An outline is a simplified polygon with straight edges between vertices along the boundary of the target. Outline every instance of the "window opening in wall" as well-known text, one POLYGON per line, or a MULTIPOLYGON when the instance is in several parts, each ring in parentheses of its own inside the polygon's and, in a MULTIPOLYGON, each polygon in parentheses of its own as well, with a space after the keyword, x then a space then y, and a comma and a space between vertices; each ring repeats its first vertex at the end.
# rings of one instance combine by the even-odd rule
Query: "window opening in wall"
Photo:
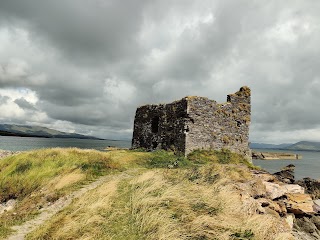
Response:
POLYGON ((158 133, 159 129, 159 117, 157 116, 158 117, 154 117, 152 120, 151 126, 152 130, 152 133, 158 133))
POLYGON ((140 145, 143 145, 144 144, 144 140, 141 135, 138 139, 140 145))
POLYGON ((158 144, 157 142, 152 142, 152 148, 155 149, 157 148, 158 144))

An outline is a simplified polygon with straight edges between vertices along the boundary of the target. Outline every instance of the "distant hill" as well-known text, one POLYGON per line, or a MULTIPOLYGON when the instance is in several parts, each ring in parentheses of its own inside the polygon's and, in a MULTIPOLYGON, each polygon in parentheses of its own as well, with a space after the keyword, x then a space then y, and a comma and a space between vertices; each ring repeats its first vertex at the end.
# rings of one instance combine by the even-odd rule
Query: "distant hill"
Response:
POLYGON ((292 145, 293 144, 285 144, 287 143, 281 144, 273 144, 257 143, 250 143, 250 148, 253 149, 284 149, 292 145))
POLYGON ((284 150, 311 151, 320 151, 320 142, 301 141, 293 144, 273 144, 255 143, 250 143, 250 148, 253 149, 280 149, 284 150))
POLYGON ((25 126, 21 125, 5 124, 0 124, 0 136, 13 136, 28 137, 32 137, 53 138, 66 138, 87 139, 100 139, 95 137, 83 135, 75 133, 68 133, 55 130, 44 127, 36 126, 25 126))
POLYGON ((314 151, 320 151, 320 142, 301 141, 286 147, 286 149, 291 150, 297 150, 314 151))

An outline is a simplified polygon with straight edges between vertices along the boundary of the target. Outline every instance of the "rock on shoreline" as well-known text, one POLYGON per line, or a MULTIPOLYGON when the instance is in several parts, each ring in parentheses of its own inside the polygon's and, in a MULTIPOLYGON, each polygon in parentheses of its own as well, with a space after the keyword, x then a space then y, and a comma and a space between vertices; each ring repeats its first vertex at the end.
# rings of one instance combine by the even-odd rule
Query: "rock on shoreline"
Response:
POLYGON ((250 198, 258 204, 257 212, 260 214, 271 214, 284 218, 292 232, 295 240, 320 240, 320 201, 319 197, 320 189, 320 182, 316 180, 308 178, 297 181, 294 180, 294 165, 291 164, 274 174, 271 174, 264 170, 252 170, 252 173, 255 179, 257 189, 256 193, 252 193, 245 197, 245 190, 243 193, 244 201, 248 201, 250 198))
POLYGON ((13 155, 19 153, 17 152, 5 150, 0 150, 0 159, 5 158, 5 157, 13 155))
MULTIPOLYGON (((313 199, 318 199, 320 199, 320 182, 317 180, 309 178, 303 178, 302 180, 296 181, 297 184, 305 188, 307 193, 310 194, 313 199)), ((319 200, 319 204, 320 204, 320 200, 319 200)))

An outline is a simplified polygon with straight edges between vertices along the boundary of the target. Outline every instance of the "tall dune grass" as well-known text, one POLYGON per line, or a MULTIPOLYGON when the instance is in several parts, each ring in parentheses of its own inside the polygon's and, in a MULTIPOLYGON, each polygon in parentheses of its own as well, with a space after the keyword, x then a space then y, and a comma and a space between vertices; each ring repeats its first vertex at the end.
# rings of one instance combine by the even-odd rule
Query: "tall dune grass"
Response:
POLYGON ((81 150, 73 148, 65 149, 58 148, 54 149, 49 149, 26 152, 13 156, 5 158, 0 161, 0 204, 14 198, 18 203, 13 212, 9 212, 5 213, 0 216, 0 238, 10 232, 10 226, 21 223, 39 213, 39 210, 46 204, 56 200, 72 191, 83 184, 109 172, 119 168, 119 164, 114 161, 105 153, 93 150, 81 150))
POLYGON ((282 219, 272 215, 260 215, 255 213, 256 207, 254 200, 242 202, 240 186, 253 179, 249 170, 252 166, 239 155, 226 151, 196 151, 185 158, 166 151, 151 152, 120 150, 101 152, 92 150, 64 149, 57 148, 27 152, 0 160, 0 203, 16 198, 18 203, 13 212, 8 212, 0 216, 0 239, 10 234, 10 226, 24 222, 40 212, 41 208, 76 189, 86 183, 95 179, 99 176, 115 172, 110 181, 106 182, 77 199, 42 226, 27 236, 28 239, 170 239, 285 239, 290 239, 290 235, 282 219))
POLYGON ((88 193, 82 198, 76 201, 34 232, 28 235, 27 239, 104 239, 123 240, 128 239, 132 240, 145 239, 173 240, 178 239, 217 239, 225 240, 236 239, 259 240, 290 239, 290 234, 283 220, 273 215, 260 215, 255 212, 254 202, 243 202, 237 185, 247 181, 251 181, 252 177, 247 167, 239 167, 232 165, 209 164, 201 166, 179 169, 143 169, 133 174, 129 172, 127 176, 116 175, 113 180, 105 183, 96 189, 88 193), (98 203, 98 199, 103 199, 98 203))
POLYGON ((100 175, 105 174, 108 170, 117 169, 118 165, 111 161, 111 158, 100 152, 92 150, 64 149, 48 149, 22 153, 18 155, 6 158, 0 161, 0 203, 12 199, 22 199, 29 194, 36 190, 39 190, 48 184, 54 177, 68 174, 75 171, 79 171, 85 175, 84 180, 88 180, 96 177, 100 175))

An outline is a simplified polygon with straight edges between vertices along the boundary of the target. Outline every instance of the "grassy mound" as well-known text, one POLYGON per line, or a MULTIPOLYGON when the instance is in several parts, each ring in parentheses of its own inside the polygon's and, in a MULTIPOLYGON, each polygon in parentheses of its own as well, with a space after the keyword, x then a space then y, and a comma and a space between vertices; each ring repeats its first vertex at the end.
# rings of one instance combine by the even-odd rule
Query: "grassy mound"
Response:
POLYGON ((262 215, 256 214, 251 203, 244 205, 236 185, 253 179, 247 167, 238 167, 233 165, 207 164, 199 167, 168 169, 141 169, 135 172, 129 172, 125 175, 117 175, 111 180, 88 193, 82 198, 75 201, 45 224, 27 236, 27 239, 127 239, 133 240, 148 239, 229 239, 255 239, 260 240, 288 239, 283 235, 281 227, 284 223, 274 215, 262 215))
POLYGON ((0 215, 0 239, 5 237, 11 232, 10 227, 21 223, 39 214, 42 208, 102 175, 113 174, 109 180, 73 202, 37 230, 28 235, 27 239, 282 239, 283 223, 273 215, 257 215, 251 205, 243 205, 238 187, 253 179, 248 167, 252 167, 244 158, 227 150, 217 151, 207 151, 199 150, 192 153, 187 157, 175 155, 171 152, 161 151, 150 152, 123 150, 104 152, 74 149, 47 149, 27 152, 0 160, 0 204, 12 198, 18 200, 14 210, 0 215))
POLYGON ((223 149, 219 151, 217 150, 196 150, 189 154, 188 157, 189 160, 195 163, 206 163, 211 162, 223 164, 242 164, 249 165, 248 161, 241 155, 236 153, 234 153, 227 149, 223 149))

